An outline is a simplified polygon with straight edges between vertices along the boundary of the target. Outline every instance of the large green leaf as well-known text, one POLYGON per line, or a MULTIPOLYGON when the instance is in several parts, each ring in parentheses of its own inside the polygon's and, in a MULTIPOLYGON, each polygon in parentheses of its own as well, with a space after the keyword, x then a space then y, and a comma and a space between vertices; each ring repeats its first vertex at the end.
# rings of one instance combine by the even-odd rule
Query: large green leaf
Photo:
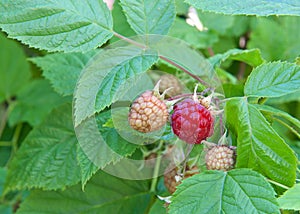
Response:
POLYGON ((64 188, 71 185, 75 184, 80 181, 80 170, 76 160, 76 144, 77 140, 73 130, 72 115, 72 109, 70 104, 65 104, 52 112, 42 124, 32 130, 20 147, 9 168, 5 187, 5 191, 20 189, 36 188, 40 188, 48 190, 64 188))
POLYGON ((300 210, 300 185, 299 183, 297 184, 285 192, 282 196, 278 198, 278 202, 280 206, 280 208, 290 210, 300 210))
POLYGON ((233 98, 226 103, 225 111, 226 117, 226 122, 230 131, 236 135, 237 139, 237 161, 236 165, 238 168, 242 168, 246 167, 251 168, 261 173, 265 176, 287 186, 291 186, 294 184, 296 176, 296 170, 297 160, 295 154, 291 149, 269 124, 264 117, 254 105, 249 104, 245 98, 233 98))
POLYGON ((299 56, 300 42, 299 44, 300 30, 299 32, 300 24, 300 17, 273 17, 271 18, 261 18, 255 19, 251 32, 249 41, 247 47, 250 48, 259 48, 261 51, 264 58, 269 61, 282 60, 286 60, 294 63, 295 57, 299 56))
POLYGON ((32 1, 22 0, 17 1, 3 0, 0 4, 0 27, 9 34, 10 37, 20 40, 26 44, 34 47, 51 51, 63 51, 67 52, 76 51, 87 51, 100 46, 113 36, 112 27, 112 17, 108 8, 103 1, 93 0, 87 0, 77 1, 69 0, 59 1, 61 0, 47 1, 36 0, 32 1))
POLYGON ((31 58, 30 61, 31 61, 41 68, 43 72, 43 76, 48 79, 51 83, 54 89, 60 94, 65 96, 68 95, 73 95, 76 84, 82 70, 87 63, 94 55, 97 51, 91 51, 86 53, 59 53, 51 54, 41 57, 31 58))
POLYGON ((28 122, 30 125, 35 126, 41 123, 51 111, 54 108, 63 103, 69 99, 63 98, 54 92, 48 81, 43 79, 38 79, 32 81, 23 88, 18 94, 12 110, 9 115, 9 124, 12 126, 20 122, 28 122))
POLYGON ((18 214, 45 214, 49 213, 53 214, 70 213, 76 214, 83 213, 122 213, 126 214, 139 213, 146 213, 146 211, 151 202, 152 195, 149 192, 149 181, 136 181, 124 180, 107 174, 102 172, 94 176, 89 183, 88 183, 84 192, 82 192, 79 184, 63 191, 42 191, 38 190, 32 191, 28 198, 22 204, 18 214))
POLYGON ((297 0, 282 1, 254 0, 235 1, 227 0, 213 0, 215 1, 207 0, 186 0, 186 2, 197 8, 205 11, 209 11, 217 13, 221 13, 235 15, 241 14, 250 15, 264 16, 275 15, 295 15, 300 16, 300 2, 297 0))
POLYGON ((3 204, 0 204, 0 213, 3 214, 13 214, 13 211, 12 206, 3 204))
POLYGON ((121 5, 124 11, 127 18, 128 22, 133 30, 138 34, 167 34, 174 20, 176 13, 175 8, 175 4, 174 0, 121 0, 121 5))
POLYGON ((244 91, 245 95, 259 97, 277 97, 281 96, 295 92, 299 90, 300 80, 300 67, 293 63, 283 62, 272 62, 270 63, 262 64, 254 69, 246 81, 244 91))
POLYGON ((17 42, 7 39, 1 32, 0 35, 0 82, 0 102, 13 96, 15 96, 18 91, 27 83, 31 76, 29 64, 26 60, 26 56, 22 49, 17 42))
POLYGON ((296 118, 285 112, 278 109, 274 108, 270 106, 264 105, 255 104, 254 106, 259 110, 263 112, 271 114, 271 115, 280 117, 285 119, 289 121, 294 124, 294 125, 300 129, 300 121, 296 118))
POLYGON ((208 214, 212 213, 216 214, 223 213, 237 214, 260 213, 280 213, 276 200, 274 191, 270 184, 259 174, 249 169, 237 169, 227 172, 221 171, 206 171, 184 180, 178 187, 171 200, 172 200, 169 208, 170 214, 195 213, 208 214))
POLYGON ((75 126, 79 125, 81 121, 97 112, 99 112, 127 93, 128 88, 124 87, 129 81, 134 82, 134 78, 139 74, 147 71, 158 59, 157 53, 151 50, 144 50, 135 46, 126 46, 110 49, 108 49, 97 54, 85 69, 85 71, 79 80, 77 86, 77 90, 75 96, 75 126))
POLYGON ((222 54, 217 54, 212 57, 209 58, 210 63, 215 67, 216 66, 220 66, 222 62, 224 62, 227 60, 235 60, 244 62, 250 65, 251 66, 255 67, 263 63, 264 61, 259 50, 259 49, 242 50, 240 49, 232 49, 222 54))
MULTIPOLYGON (((82 148, 78 147, 77 159, 81 168, 81 174, 83 187, 89 179, 101 168, 103 168, 108 164, 115 163, 124 157, 131 155, 136 149, 138 145, 130 143, 121 137, 115 128, 105 126, 105 124, 111 117, 111 112, 109 111, 102 112, 104 113, 97 114, 96 119, 98 126, 99 132, 101 136, 106 143, 107 147, 102 146, 102 144, 97 144, 93 146, 93 150, 97 151, 97 156, 99 157, 98 161, 93 162, 83 150, 82 148)), ((83 146, 87 146, 87 141, 83 146)))

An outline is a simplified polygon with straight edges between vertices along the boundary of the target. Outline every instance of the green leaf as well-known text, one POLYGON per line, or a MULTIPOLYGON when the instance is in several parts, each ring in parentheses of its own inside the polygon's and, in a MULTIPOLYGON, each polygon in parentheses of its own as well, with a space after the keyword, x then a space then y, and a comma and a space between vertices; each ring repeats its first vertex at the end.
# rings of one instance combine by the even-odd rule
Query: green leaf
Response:
POLYGON ((149 214, 166 214, 167 210, 167 207, 166 209, 165 205, 164 201, 163 201, 159 199, 157 199, 153 205, 152 204, 150 211, 149 209, 149 214))
POLYGON ((28 198, 22 203, 18 214, 45 214, 49 213, 53 214, 70 213, 122 213, 126 214, 139 213, 146 213, 147 207, 150 205, 152 196, 149 192, 149 181, 124 180, 107 174, 102 172, 94 176, 89 183, 88 183, 84 192, 81 191, 80 184, 69 188, 64 191, 44 191, 36 190, 32 191, 28 198))
POLYGON ((196 48, 201 48, 203 49, 211 46, 218 41, 218 37, 216 33, 209 31, 200 31, 193 27, 187 24, 185 20, 177 17, 175 19, 174 26, 173 24, 168 35, 183 40, 192 46, 196 48))
POLYGON ((6 177, 7 171, 5 168, 0 167, 0 197, 2 196, 4 185, 6 177))
POLYGON ((125 13, 128 22, 133 30, 138 34, 167 34, 170 28, 173 23, 176 13, 175 8, 175 4, 174 0, 121 0, 121 5, 125 13))
POLYGON ((236 166, 239 168, 244 168, 246 167, 251 168, 261 173, 265 176, 271 179, 287 186, 291 186, 294 184, 296 176, 296 170, 297 160, 294 153, 291 149, 269 124, 264 117, 254 105, 249 104, 245 98, 233 98, 227 102, 225 108, 226 122, 230 131, 236 135, 237 139, 237 161, 236 166))
POLYGON ((31 188, 41 188, 47 190, 58 189, 62 189, 66 187, 77 183, 80 179, 80 170, 77 164, 76 157, 76 144, 77 140, 73 129, 72 116, 72 109, 70 104, 65 104, 52 112, 42 124, 32 130, 22 144, 11 163, 6 180, 5 191, 26 189, 31 188))
POLYGON ((78 79, 80 75, 82 70, 90 59, 96 54, 96 51, 92 51, 85 53, 60 53, 50 54, 43 57, 39 57, 31 58, 30 61, 31 61, 41 68, 43 72, 43 76, 49 80, 55 91, 64 96, 71 95, 73 94, 78 79))
MULTIPOLYGON (((120 4, 120 0, 116 1, 115 0, 112 12, 114 27, 114 31, 117 32, 123 36, 128 37, 130 37, 136 35, 136 34, 131 28, 129 24, 126 19, 124 12, 120 4)), ((110 40, 110 42, 114 42, 116 41, 120 39, 117 37, 112 37, 110 40)))
POLYGON ((296 90, 298 91, 290 93, 289 94, 274 98, 270 98, 265 102, 268 104, 278 104, 290 102, 295 101, 300 101, 300 90, 296 90))
POLYGON ((300 30, 299 32, 300 24, 300 17, 271 17, 269 18, 261 18, 255 19, 255 23, 251 31, 250 39, 247 45, 247 48, 259 48, 261 51, 264 58, 269 61, 282 60, 286 60, 294 63, 295 57, 299 56, 300 42, 299 44, 300 30))
POLYGON ((253 67, 254 67, 258 66, 264 62, 264 60, 262 57, 259 49, 244 50, 238 49, 232 49, 222 54, 217 54, 212 57, 209 58, 210 63, 215 67, 220 65, 227 60, 235 60, 247 63, 248 64, 253 67))
POLYGON ((210 30, 216 31, 218 34, 223 35, 226 33, 229 28, 233 26, 235 18, 234 16, 225 15, 221 14, 212 13, 208 12, 200 11, 198 13, 199 18, 205 27, 209 29, 210 30))
MULTIPOLYGON (((104 142, 108 146, 104 147, 103 144, 91 145, 90 148, 93 148, 93 151, 97 151, 97 156, 95 160, 91 159, 89 153, 87 155, 81 147, 78 148, 77 159, 81 168, 82 186, 84 187, 87 182, 99 169, 103 169, 108 164, 117 162, 124 157, 131 155, 136 149, 138 145, 130 143, 120 136, 118 132, 115 128, 107 127, 103 126, 111 117, 111 111, 106 111, 96 115, 96 121, 98 126, 99 132, 104 142)), ((90 144, 91 138, 88 138, 88 142, 81 142, 80 146, 84 144, 85 148, 90 144)))
POLYGON ((274 191, 270 184, 266 181, 264 177, 254 171, 247 169, 236 169, 228 172, 218 171, 206 171, 184 180, 178 187, 171 200, 172 200, 169 209, 170 214, 193 213, 228 213, 232 214, 265 213, 280 213, 276 200, 274 191))
POLYGON ((108 49, 97 54, 85 69, 85 70, 78 83, 78 88, 75 95, 75 126, 77 126, 81 121, 97 112, 99 112, 111 104, 119 98, 125 95, 128 89, 124 86, 130 81, 132 83, 137 75, 147 71, 158 59, 157 53, 150 50, 142 50, 141 48, 134 46, 126 46, 112 49, 108 49))
POLYGON ((13 214, 13 211, 12 206, 3 204, 0 204, 0 213, 3 214, 13 214))
POLYGON ((300 128, 300 121, 297 119, 293 117, 289 114, 285 112, 278 109, 274 108, 270 106, 264 105, 255 104, 254 106, 259 110, 263 112, 269 113, 275 116, 278 116, 283 118, 289 121, 295 125, 296 127, 300 128))
POLYGON ((297 0, 281 1, 277 1, 259 0, 261 1, 253 0, 236 1, 224 0, 217 0, 213 1, 207 0, 186 0, 186 2, 195 7, 204 11, 234 15, 239 15, 243 14, 248 15, 267 16, 272 15, 295 15, 300 16, 300 2, 297 0))
POLYGON ((277 97, 285 95, 299 90, 300 80, 300 67, 295 64, 286 62, 272 62, 270 63, 262 64, 254 69, 248 78, 245 84, 244 92, 246 96, 265 97, 277 97))
POLYGON ((30 125, 35 126, 41 123, 51 111, 54 108, 67 101, 69 99, 61 98, 58 94, 54 92, 48 81, 43 79, 37 79, 32 81, 28 84, 18 93, 17 98, 11 111, 9 115, 9 124, 12 126, 20 122, 28 122, 30 125))
POLYGON ((53 1, 46 1, 33 0, 35 1, 19 0, 18 2, 7 0, 3 0, 0 4, 0 27, 9 34, 10 37, 20 40, 24 43, 34 47, 51 51, 63 51, 67 52, 78 51, 87 51, 100 46, 113 36, 112 27, 112 17, 108 8, 104 2, 95 0, 91 1, 86 0, 74 2, 70 0, 61 1, 57 0, 53 1))
POLYGON ((101 111, 112 103, 123 97, 127 92, 129 87, 136 81, 135 77, 144 72, 152 66, 159 58, 155 55, 149 55, 142 53, 132 57, 115 66, 103 79, 100 85, 99 90, 97 94, 95 107, 97 112, 101 111))
POLYGON ((1 32, 0 35, 0 75, 1 79, 0 88, 0 104, 4 100, 12 97, 16 95, 19 90, 29 81, 31 75, 30 70, 29 64, 26 60, 26 56, 21 47, 17 42, 7 39, 1 32))
POLYGON ((281 209, 292 210, 300 210, 300 185, 299 183, 297 184, 288 190, 281 196, 278 198, 278 202, 280 206, 281 209))

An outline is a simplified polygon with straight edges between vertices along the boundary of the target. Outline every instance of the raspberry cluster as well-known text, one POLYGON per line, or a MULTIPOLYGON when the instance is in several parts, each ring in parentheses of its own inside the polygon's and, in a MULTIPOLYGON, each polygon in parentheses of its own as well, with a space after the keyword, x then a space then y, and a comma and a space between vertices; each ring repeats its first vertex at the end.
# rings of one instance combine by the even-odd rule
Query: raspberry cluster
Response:
POLYGON ((186 99, 181 102, 177 103, 174 107, 174 111, 171 117, 171 125, 174 133, 182 140, 190 144, 199 144, 203 140, 211 136, 213 132, 214 119, 209 110, 203 106, 198 102, 191 99, 186 99))
POLYGON ((158 130, 163 127, 166 123, 168 118, 168 112, 166 104, 161 100, 157 97, 153 95, 153 91, 146 91, 137 98, 133 103, 130 110, 128 118, 129 123, 132 128, 140 132, 146 133, 158 130))
POLYGON ((215 146, 207 152, 206 157, 205 155, 206 165, 207 169, 212 170, 220 170, 227 171, 233 168, 235 163, 235 151, 229 147, 224 145, 218 145, 220 146, 215 146))

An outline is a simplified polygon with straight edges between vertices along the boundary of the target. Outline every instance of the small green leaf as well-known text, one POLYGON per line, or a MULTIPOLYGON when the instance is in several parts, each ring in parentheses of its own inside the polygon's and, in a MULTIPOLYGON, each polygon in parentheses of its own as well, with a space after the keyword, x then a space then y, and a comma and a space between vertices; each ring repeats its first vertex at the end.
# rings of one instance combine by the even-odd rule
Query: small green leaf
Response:
POLYGON ((44 191, 36 190, 32 191, 28 198, 21 204, 18 214, 26 214, 31 213, 45 214, 49 213, 53 214, 70 213, 121 213, 125 214, 140 213, 146 213, 148 206, 150 205, 152 196, 149 192, 149 181, 124 180, 107 174, 102 172, 94 176, 87 185, 84 192, 81 191, 81 186, 77 185, 69 188, 64 191, 44 191))
POLYGON ((254 67, 258 66, 264 62, 264 60, 262 57, 259 49, 242 50, 240 49, 232 49, 222 54, 217 54, 212 57, 209 58, 210 63, 215 67, 220 65, 227 60, 235 60, 247 63, 248 64, 253 67, 254 67))
POLYGON ((97 112, 99 112, 127 93, 128 88, 123 86, 129 83, 127 81, 133 82, 135 77, 140 74, 147 71, 158 59, 157 53, 151 50, 142 50, 141 48, 134 46, 126 46, 112 49, 108 49, 97 54, 85 69, 83 74, 78 81, 77 88, 75 95, 75 126, 79 125, 81 121, 97 112))
POLYGON ((133 30, 138 34, 167 34, 174 20, 176 13, 175 8, 175 4, 174 0, 121 0, 121 5, 124 11, 127 18, 128 22, 133 30))
POLYGON ((5 191, 14 190, 19 190, 31 188, 41 188, 47 190, 58 189, 62 189, 68 186, 73 185, 80 181, 80 170, 77 164, 76 157, 76 144, 77 140, 73 129, 72 116, 72 109, 70 104, 65 104, 52 112, 42 124, 33 129, 24 141, 15 156, 9 168, 5 186, 5 191))
POLYGON ((37 0, 31 1, 23 0, 15 1, 5 0, 0 2, 0 27, 9 34, 10 37, 20 40, 24 43, 34 47, 51 51, 63 51, 67 52, 78 51, 87 51, 100 46, 113 36, 112 27, 112 17, 108 8, 104 2, 95 0, 91 1, 86 0, 74 2, 70 0, 61 1, 57 0, 53 1, 43 1, 37 0))
POLYGON ((300 16, 300 5, 299 1, 295 0, 283 1, 277 1, 259 0, 261 1, 253 0, 236 1, 226 0, 216 0, 212 1, 208 0, 186 0, 186 2, 195 7, 204 11, 207 11, 232 15, 239 15, 243 14, 248 15, 267 16, 272 15, 293 15, 300 16))
POLYGON ((28 84, 18 93, 17 98, 11 111, 9 115, 9 124, 12 126, 20 122, 28 122, 30 125, 35 126, 41 123, 51 111, 52 109, 69 100, 70 99, 63 98, 54 92, 48 81, 43 79, 38 79, 32 81, 28 84))
POLYGON ((295 64, 286 62, 273 62, 269 63, 263 64, 254 69, 248 78, 246 82, 244 91, 245 95, 249 96, 262 97, 277 97, 285 95, 299 90, 300 80, 300 67, 295 64))
POLYGON ((216 33, 209 31, 200 31, 193 27, 187 24, 185 20, 177 17, 175 19, 174 26, 173 24, 168 35, 183 40, 192 46, 196 48, 201 48, 203 49, 211 46, 218 41, 218 37, 216 33))
POLYGON ((261 173, 265 176, 271 179, 287 186, 291 186, 295 183, 297 160, 295 154, 291 149, 269 124, 264 117, 254 105, 249 104, 245 98, 233 98, 227 102, 225 108, 226 122, 230 131, 236 135, 237 139, 237 161, 236 166, 239 168, 251 168, 261 173))
POLYGON ((84 187, 87 182, 92 176, 94 174, 100 169, 102 169, 107 165, 111 163, 115 163, 124 157, 131 155, 136 149, 138 145, 130 143, 121 137, 115 128, 106 127, 102 126, 111 118, 111 111, 106 111, 96 115, 96 121, 98 125, 99 132, 104 142, 107 146, 104 147, 103 144, 92 145, 93 143, 90 138, 85 142, 81 142, 80 145, 84 145, 85 148, 89 147, 94 149, 92 150, 97 152, 97 156, 94 160, 89 157, 91 153, 86 154, 83 149, 79 147, 77 151, 77 159, 81 168, 82 186, 84 187), (87 145, 91 143, 91 146, 87 145))
POLYGON ((269 113, 275 116, 278 116, 283 118, 289 121, 295 125, 296 127, 300 128, 300 121, 297 119, 293 117, 289 114, 285 112, 278 109, 274 108, 270 106, 264 105, 255 104, 254 106, 259 110, 263 112, 269 113))
POLYGON ((132 57, 115 66, 103 79, 99 87, 99 91, 97 94, 95 108, 97 112, 99 112, 112 103, 123 97, 127 92, 129 87, 137 81, 135 78, 140 74, 146 71, 159 59, 156 55, 148 55, 145 53, 140 54, 132 57))
POLYGON ((264 213, 280 213, 276 200, 274 191, 270 184, 266 181, 264 177, 257 173, 249 169, 236 169, 228 172, 218 171, 206 171, 186 179, 178 186, 176 191, 172 197, 172 201, 169 207, 170 214, 193 213, 229 213, 233 214, 264 213))
POLYGON ((0 81, 1 79, 0 88, 0 104, 4 100, 12 97, 16 95, 19 90, 29 81, 31 75, 30 70, 29 64, 26 60, 26 56, 21 47, 17 42, 11 40, 6 38, 1 32, 0 34, 0 81))
POLYGON ((159 199, 157 199, 153 205, 152 204, 150 211, 149 209, 149 214, 166 214, 167 210, 167 208, 165 206, 165 202, 159 199))
POLYGON ((283 195, 278 198, 278 202, 280 206, 281 209, 292 210, 300 210, 300 183, 296 184, 291 188, 284 193, 283 195))
POLYGON ((300 17, 285 17, 279 17, 259 18, 251 21, 253 22, 251 32, 250 39, 247 45, 247 48, 258 48, 261 50, 263 58, 267 60, 267 61, 286 60, 290 62, 294 62, 295 58, 299 56, 300 42, 299 44, 300 30, 299 32, 300 24, 300 17))
POLYGON ((64 96, 71 95, 73 94, 78 79, 80 75, 82 70, 90 59, 98 52, 94 51, 90 51, 86 53, 60 53, 50 54, 43 57, 37 57, 28 59, 41 68, 43 72, 44 77, 49 80, 55 91, 64 96))

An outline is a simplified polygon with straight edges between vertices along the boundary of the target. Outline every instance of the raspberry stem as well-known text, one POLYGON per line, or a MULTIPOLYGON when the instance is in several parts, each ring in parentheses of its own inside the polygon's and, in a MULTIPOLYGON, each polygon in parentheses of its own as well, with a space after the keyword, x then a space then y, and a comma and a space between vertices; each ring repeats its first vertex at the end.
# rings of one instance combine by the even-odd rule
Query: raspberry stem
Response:
MULTIPOLYGON (((175 100, 180 98, 184 98, 191 97, 195 94, 191 93, 185 93, 187 94, 182 94, 171 97, 166 100, 170 101, 175 100)), ((213 91, 213 88, 207 88, 201 92, 198 92, 197 94, 198 96, 202 96, 208 92, 211 91, 213 91)))
MULTIPOLYGON (((161 162, 162 155, 159 152, 158 155, 156 159, 155 167, 154 169, 153 176, 151 184, 150 192, 153 192, 154 193, 156 189, 156 186, 158 178, 159 171, 161 162)), ((160 144, 163 142, 162 140, 160 144)))

